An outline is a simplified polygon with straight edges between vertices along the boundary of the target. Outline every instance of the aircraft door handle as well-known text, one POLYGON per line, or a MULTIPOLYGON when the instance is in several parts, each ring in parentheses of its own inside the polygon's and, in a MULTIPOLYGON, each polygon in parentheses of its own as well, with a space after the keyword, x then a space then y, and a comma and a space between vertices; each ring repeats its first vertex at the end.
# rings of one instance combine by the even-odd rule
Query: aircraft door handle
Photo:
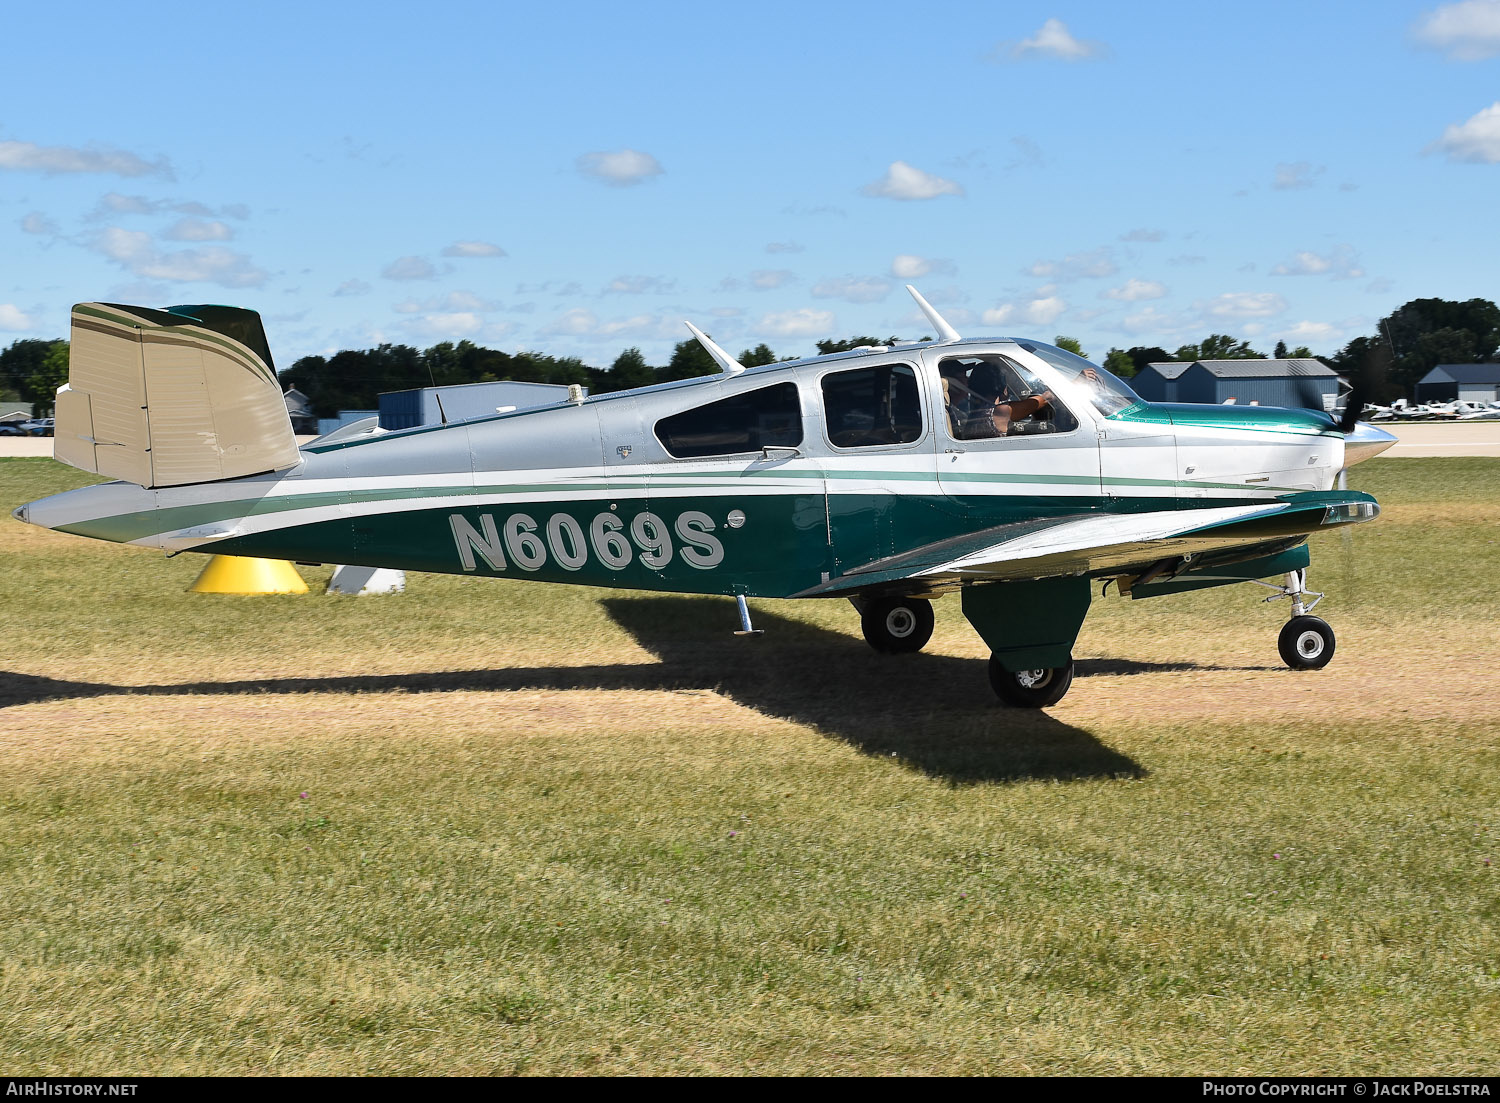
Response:
POLYGON ((948 448, 944 450, 946 454, 964 454, 967 450, 960 448, 948 448))

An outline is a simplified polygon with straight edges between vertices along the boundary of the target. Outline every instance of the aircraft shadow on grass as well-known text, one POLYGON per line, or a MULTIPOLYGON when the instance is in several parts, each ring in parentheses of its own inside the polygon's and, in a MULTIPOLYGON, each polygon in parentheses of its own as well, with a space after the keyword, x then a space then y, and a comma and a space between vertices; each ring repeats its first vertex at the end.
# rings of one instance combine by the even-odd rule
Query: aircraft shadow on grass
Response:
MULTIPOLYGON (((44 701, 118 695, 211 695, 230 694, 500 691, 531 689, 570 690, 715 690, 747 708, 806 725, 872 756, 893 757, 929 775, 956 783, 1038 779, 1139 778, 1145 768, 1088 733, 1041 711, 1009 709, 996 702, 987 682, 986 661, 921 653, 901 656, 877 655, 860 639, 759 610, 754 617, 766 635, 749 639, 729 634, 734 607, 694 597, 605 598, 606 613, 660 662, 556 667, 520 667, 427 673, 266 679, 127 686, 64 680, 0 671, 0 708, 44 701)), ((1220 669, 1192 663, 1162 664, 1103 659, 1078 661, 1077 677, 1220 669)))

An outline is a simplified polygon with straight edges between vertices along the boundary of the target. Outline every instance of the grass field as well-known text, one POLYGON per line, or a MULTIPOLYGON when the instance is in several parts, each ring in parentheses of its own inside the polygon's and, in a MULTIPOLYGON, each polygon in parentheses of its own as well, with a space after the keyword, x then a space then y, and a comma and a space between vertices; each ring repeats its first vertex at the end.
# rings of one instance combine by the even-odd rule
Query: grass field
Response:
MULTIPOLYGON (((1332 666, 1315 674, 1282 669, 1274 638, 1288 610, 1251 585, 1145 601, 1097 600, 1077 646, 1079 675, 1068 698, 1044 715, 1003 709, 989 693, 982 646, 951 599, 937 603, 938 631, 925 654, 889 658, 866 648, 847 602, 752 603, 763 639, 735 638, 732 602, 415 575, 403 597, 322 597, 328 570, 303 569, 314 595, 252 598, 186 594, 204 559, 107 545, 0 521, 5 608, 0 664, 0 1066, 8 1073, 1307 1073, 1494 1074, 1500 1022, 1500 548, 1500 459, 1371 460, 1350 474, 1386 506, 1381 521, 1315 541, 1310 578, 1340 639, 1332 666)), ((0 460, 0 505, 12 506, 86 479, 49 460, 0 460)))

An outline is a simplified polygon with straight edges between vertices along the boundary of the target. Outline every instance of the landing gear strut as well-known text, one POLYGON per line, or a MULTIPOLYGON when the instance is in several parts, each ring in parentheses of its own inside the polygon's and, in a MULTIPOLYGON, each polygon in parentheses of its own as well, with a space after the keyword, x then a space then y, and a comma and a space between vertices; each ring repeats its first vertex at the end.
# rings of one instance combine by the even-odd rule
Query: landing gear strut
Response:
POLYGON ((920 650, 930 639, 934 626, 934 614, 929 600, 906 597, 890 597, 871 600, 860 610, 863 633, 868 643, 877 651, 890 654, 911 653, 920 650))
POLYGON ((1279 591, 1263 600, 1270 602, 1287 596, 1292 599, 1291 617, 1278 636, 1278 648, 1281 658, 1288 667, 1295 670, 1316 670, 1325 667, 1331 660, 1335 651, 1336 639, 1332 628, 1321 618, 1309 615, 1325 595, 1305 589, 1306 573, 1304 569, 1287 572, 1283 586, 1259 583, 1279 591), (1304 600, 1310 596, 1311 602, 1304 600))

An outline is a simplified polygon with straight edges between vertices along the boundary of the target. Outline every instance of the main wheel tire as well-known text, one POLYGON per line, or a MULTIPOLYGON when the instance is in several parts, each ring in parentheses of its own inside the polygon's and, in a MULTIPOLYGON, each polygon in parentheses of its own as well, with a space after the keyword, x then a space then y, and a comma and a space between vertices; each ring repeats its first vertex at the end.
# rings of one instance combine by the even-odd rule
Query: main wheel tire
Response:
POLYGON ((1067 666, 1056 668, 1044 668, 1015 672, 1006 671, 993 654, 989 664, 989 676, 992 687, 999 698, 1007 705, 1024 708, 1044 708, 1057 703, 1068 692, 1074 673, 1074 663, 1070 656, 1067 666))
POLYGON ((915 598, 897 597, 879 599, 869 603, 862 612, 862 631, 867 641, 876 651, 889 654, 918 652, 930 639, 934 626, 934 616, 930 601, 915 598))
POLYGON ((1281 657, 1287 666, 1296 670, 1314 670, 1323 668, 1329 663, 1335 652, 1335 635, 1330 626, 1319 617, 1303 615, 1290 619, 1280 632, 1278 639, 1278 649, 1281 657))

